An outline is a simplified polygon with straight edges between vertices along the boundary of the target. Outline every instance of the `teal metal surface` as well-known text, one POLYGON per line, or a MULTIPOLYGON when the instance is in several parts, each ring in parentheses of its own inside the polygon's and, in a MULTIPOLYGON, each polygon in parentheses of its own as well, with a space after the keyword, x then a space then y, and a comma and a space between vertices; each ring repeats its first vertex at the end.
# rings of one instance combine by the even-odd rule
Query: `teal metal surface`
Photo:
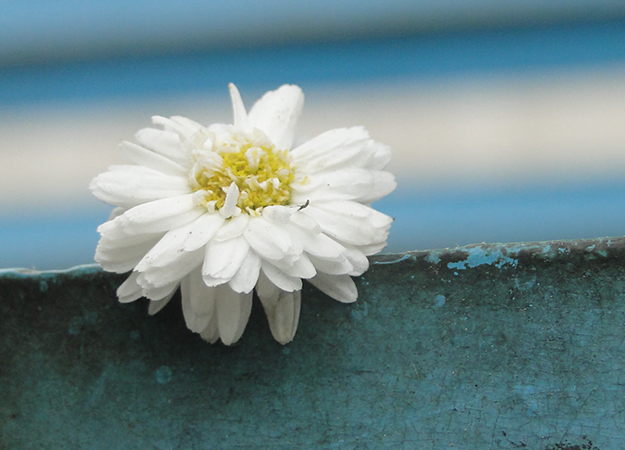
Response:
POLYGON ((625 334, 625 238, 516 244, 484 244, 450 249, 375 256, 371 269, 357 280, 361 298, 351 305, 336 303, 308 286, 304 290, 300 326, 294 341, 286 347, 273 341, 261 309, 255 308, 244 336, 237 346, 209 345, 186 329, 177 299, 154 317, 147 316, 145 301, 118 305, 113 290, 125 277, 102 272, 97 266, 85 266, 66 271, 40 273, 15 269, 0 271, 0 449, 60 448, 85 449, 337 448, 342 449, 398 448, 413 449, 622 449, 625 441, 625 388, 623 382, 625 334))

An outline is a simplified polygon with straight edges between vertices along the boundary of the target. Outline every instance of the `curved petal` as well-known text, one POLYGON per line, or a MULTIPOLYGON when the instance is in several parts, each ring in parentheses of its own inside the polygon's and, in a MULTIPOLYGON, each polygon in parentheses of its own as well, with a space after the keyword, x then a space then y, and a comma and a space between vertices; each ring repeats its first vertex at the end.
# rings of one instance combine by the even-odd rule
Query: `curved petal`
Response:
POLYGON ((397 182, 395 181, 395 177, 392 173, 384 171, 371 171, 373 178, 373 185, 370 190, 370 191, 360 196, 356 200, 365 204, 374 202, 391 193, 397 186, 397 182))
POLYGON ((292 165, 309 175, 330 170, 336 170, 348 167, 357 168, 363 168, 375 153, 376 149, 374 141, 370 139, 368 132, 362 127, 354 127, 331 130, 323 133, 291 151, 292 165))
POLYGON ((188 328, 192 331, 199 333, 206 328, 213 317, 215 309, 216 299, 216 289, 206 286, 203 281, 200 269, 194 270, 181 281, 181 295, 183 314, 188 328))
POLYGON ((215 288, 216 290, 216 305, 217 325, 220 338, 225 345, 231 345, 239 340, 243 332, 248 321, 252 305, 252 293, 243 294, 233 291, 226 283, 215 288))
POLYGON ((180 249, 187 252, 199 249, 205 245, 221 228, 224 223, 224 219, 218 214, 205 214, 193 223, 194 226, 190 229, 180 249))
POLYGON ((293 214, 290 218, 290 222, 296 225, 306 231, 315 234, 321 233, 321 229, 318 223, 312 218, 306 214, 303 210, 305 208, 299 208, 299 210, 293 214))
POLYGON ((174 290, 167 296, 159 300, 150 300, 148 308, 148 313, 149 315, 153 315, 157 313, 163 309, 169 302, 175 293, 176 291, 174 290))
POLYGON ((116 292, 120 303, 126 303, 134 301, 143 296, 141 286, 137 282, 137 278, 140 274, 134 271, 118 288, 116 292))
POLYGON ((315 267, 309 258, 304 252, 294 259, 292 258, 287 258, 269 262, 274 266, 287 275, 292 277, 305 279, 312 278, 317 272, 315 267))
POLYGON ((261 260, 261 267, 262 271, 273 284, 284 291, 291 292, 297 290, 301 290, 302 286, 302 282, 301 278, 288 275, 278 268, 266 260, 261 260))
POLYGON ((261 260, 257 253, 254 250, 250 249, 242 263, 238 271, 229 282, 230 287, 235 291, 241 293, 249 293, 256 285, 259 277, 261 264, 261 260))
POLYGON ((274 295, 268 296, 259 296, 267 317, 273 337, 280 343, 284 345, 292 341, 296 332, 300 314, 301 304, 301 291, 287 292, 279 290, 274 295))
POLYGON ((171 264, 181 257, 184 253, 181 249, 182 245, 189 233, 194 227, 197 221, 179 228, 169 231, 153 246, 135 267, 135 271, 143 272, 153 267, 164 267, 171 264))
POLYGON ((239 196, 240 192, 238 187, 236 183, 233 181, 227 190, 226 198, 223 206, 219 210, 219 214, 226 219, 227 219, 240 214, 240 209, 236 206, 239 196))
POLYGON ((283 258, 287 255, 294 255, 300 243, 295 243, 286 229, 269 221, 262 217, 252 217, 248 226, 243 234, 245 238, 250 245, 261 257, 273 260, 278 260, 283 258))
POLYGON ((366 245, 374 241, 376 233, 375 228, 362 217, 354 216, 347 214, 336 214, 311 205, 307 208, 306 212, 319 223, 324 233, 337 240, 341 243, 356 245, 366 245))
POLYGON ((350 274, 354 269, 352 265, 347 258, 343 257, 341 260, 337 261, 332 260, 328 260, 309 255, 309 259, 314 266, 317 272, 321 272, 334 275, 350 274))
POLYGON ((205 340, 212 344, 216 342, 219 338, 219 333, 216 314, 214 314, 204 330, 200 331, 200 336, 205 340))
POLYGON ((117 273, 124 273, 134 269, 156 243, 161 239, 162 234, 153 234, 125 237, 114 239, 103 236, 96 247, 95 260, 102 266, 104 270, 117 273))
POLYGON ((277 298, 280 289, 273 283, 269 280, 265 274, 261 270, 258 280, 257 284, 255 288, 256 292, 260 298, 262 296, 268 298, 274 296, 277 298))
POLYGON ((189 163, 189 155, 183 150, 182 143, 178 134, 170 131, 151 128, 145 128, 138 131, 135 135, 136 140, 142 145, 184 167, 187 167, 189 163))
POLYGON ((198 220, 179 228, 169 231, 157 242, 153 244, 151 248, 139 262, 134 267, 136 271, 143 272, 149 270, 154 267, 164 267, 175 263, 186 254, 200 249, 209 241, 223 221, 220 215, 203 214, 198 220))
POLYGON ((364 255, 369 256, 379 253, 384 248, 387 244, 386 240, 373 244, 359 246, 357 247, 359 251, 363 252, 364 255))
POLYGON ((120 142, 120 148, 123 154, 131 160, 138 164, 168 175, 181 176, 185 176, 188 171, 179 164, 174 162, 170 159, 152 151, 133 143, 125 141, 120 142))
POLYGON ((375 141, 374 148, 374 152, 367 163, 366 166, 367 169, 378 170, 383 170, 389 163, 391 159, 392 153, 390 147, 384 144, 375 141))
POLYGON ((338 301, 345 303, 351 303, 356 301, 358 294, 357 289, 353 280, 349 275, 330 275, 320 272, 319 272, 317 276, 309 280, 312 284, 327 295, 338 301))
MULTIPOLYGON (((162 286, 145 288, 143 290, 143 296, 151 300, 161 300, 168 296, 172 296, 178 288, 179 284, 179 279, 173 282, 162 286)), ((141 283, 141 274, 138 278, 138 282, 141 283)))
POLYGON ((186 179, 179 176, 166 175, 160 172, 142 166, 126 165, 111 166, 108 171, 99 175, 92 180, 89 187, 93 194, 99 199, 107 203, 128 208, 147 202, 191 193, 191 189, 186 179))
POLYGON ((352 201, 334 201, 311 205, 303 211, 317 221, 325 233, 341 242, 357 246, 364 245, 385 241, 388 234, 388 230, 393 219, 379 212, 368 206, 352 201))
POLYGON ((239 270, 250 249, 249 244, 242 236, 226 241, 211 241, 206 248, 206 253, 202 270, 202 275, 205 283, 209 286, 214 286, 228 282, 239 270))
POLYGON ((154 266, 142 272, 138 279, 138 283, 145 289, 150 289, 162 287, 173 282, 179 282, 195 268, 201 265, 204 253, 202 248, 193 252, 181 253, 180 257, 171 263, 163 267, 154 266))
POLYGON ((354 276, 358 276, 365 272, 369 267, 369 261, 366 255, 363 251, 356 247, 347 247, 343 254, 353 266, 353 270, 347 274, 354 276))
POLYGON ((248 214, 240 214, 239 216, 233 217, 229 219, 225 220, 222 227, 218 230, 214 237, 215 240, 220 241, 224 241, 232 239, 239 236, 243 234, 249 222, 250 218, 248 214))
POLYGON ((292 184, 293 194, 290 200, 295 203, 301 203, 306 201, 315 202, 339 200, 353 200, 362 203, 370 203, 386 195, 395 189, 396 183, 393 175, 389 172, 377 171, 355 168, 348 168, 330 172, 323 172, 309 176, 305 184, 292 184))
POLYGON ((284 225, 288 224, 291 218, 298 210, 298 206, 290 206, 275 205, 269 206, 263 208, 262 212, 262 216, 267 219, 272 221, 280 225, 284 225))
POLYGON ((304 95, 302 91, 298 86, 290 85, 284 85, 274 91, 269 91, 254 104, 249 114, 249 122, 250 126, 262 130, 278 149, 290 149, 293 142, 295 127, 301 113, 304 102, 304 95))
POLYGON ((299 203, 297 196, 310 201, 321 201, 345 199, 346 200, 353 200, 368 193, 373 188, 374 177, 370 170, 354 168, 349 168, 335 171, 322 172, 315 175, 309 175, 305 184, 293 184, 292 189, 298 194, 291 201, 299 203))
POLYGON ((310 255, 328 260, 339 261, 343 259, 342 255, 346 248, 333 239, 322 233, 314 233, 292 224, 288 224, 287 228, 292 235, 302 244, 304 251, 310 255))
POLYGON ((159 116, 152 116, 152 122, 163 126, 166 131, 171 131, 177 133, 183 138, 187 138, 205 127, 192 120, 182 116, 173 116, 170 118, 159 116))
POLYGON ((230 82, 229 88, 232 104, 234 116, 234 120, 233 123, 235 127, 241 130, 248 131, 250 127, 247 113, 240 94, 238 90, 234 84, 230 82))
POLYGON ((196 220, 201 216, 206 213, 206 209, 196 205, 195 198, 195 194, 187 194, 185 195, 162 199, 139 205, 128 210, 123 214, 114 219, 124 232, 131 235, 163 232, 186 225, 196 220))

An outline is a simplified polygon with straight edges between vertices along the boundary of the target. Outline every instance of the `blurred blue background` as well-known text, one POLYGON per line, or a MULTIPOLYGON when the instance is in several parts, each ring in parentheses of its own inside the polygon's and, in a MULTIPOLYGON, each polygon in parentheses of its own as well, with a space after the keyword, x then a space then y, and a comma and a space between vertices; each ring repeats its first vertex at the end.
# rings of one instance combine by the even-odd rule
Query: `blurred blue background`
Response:
POLYGON ((399 188, 375 206, 395 218, 387 251, 445 247, 485 241, 528 241, 622 235, 625 229, 625 3, 621 1, 555 1, 451 0, 306 2, 272 1, 60 1, 0 2, 0 267, 63 268, 92 261, 98 237, 95 228, 107 218, 111 208, 92 197, 87 190, 88 181, 111 164, 124 163, 115 145, 149 123, 150 115, 185 115, 204 123, 231 120, 227 83, 237 84, 248 107, 264 92, 285 83, 299 84, 308 96, 300 131, 309 138, 330 128, 363 124, 375 139, 392 145, 395 156, 390 168, 397 175, 399 188))

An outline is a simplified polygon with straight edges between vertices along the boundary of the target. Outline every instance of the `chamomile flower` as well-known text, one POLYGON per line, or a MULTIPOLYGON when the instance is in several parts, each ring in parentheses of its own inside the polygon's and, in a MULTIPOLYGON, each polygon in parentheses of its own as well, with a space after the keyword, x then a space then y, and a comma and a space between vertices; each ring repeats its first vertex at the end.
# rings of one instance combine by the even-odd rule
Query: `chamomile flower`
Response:
POLYGON ((184 317, 188 328, 212 343, 219 339, 228 346, 240 339, 250 314, 254 289, 264 307, 273 337, 283 345, 293 339, 300 315, 302 279, 306 279, 335 300, 348 303, 357 300, 357 289, 351 277, 360 275, 369 267, 367 256, 378 252, 384 247, 392 219, 368 206, 393 190, 396 185, 393 175, 383 170, 392 156, 389 147, 373 141, 363 127, 334 129, 293 148, 295 126, 303 106, 304 96, 299 86, 285 85, 264 95, 247 113, 236 86, 229 85, 234 113, 234 123, 203 126, 185 117, 153 117, 153 123, 162 127, 141 129, 135 136, 138 143, 122 142, 121 151, 137 165, 112 166, 93 180, 90 187, 97 198, 116 206, 109 220, 97 228, 101 236, 95 257, 105 270, 120 273, 132 272, 116 292, 120 302, 131 302, 145 296, 150 300, 149 313, 154 314, 164 307, 180 287, 184 317))

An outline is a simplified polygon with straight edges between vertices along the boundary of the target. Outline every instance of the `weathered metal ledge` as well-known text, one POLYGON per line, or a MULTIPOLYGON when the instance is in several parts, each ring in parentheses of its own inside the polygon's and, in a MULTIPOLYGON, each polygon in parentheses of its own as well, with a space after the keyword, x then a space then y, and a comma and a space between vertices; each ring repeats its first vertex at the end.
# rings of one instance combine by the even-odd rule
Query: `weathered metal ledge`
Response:
POLYGON ((208 345, 185 328, 179 305, 175 300, 156 316, 147 316, 145 300, 123 305, 116 302, 114 290, 125 277, 103 272, 95 264, 62 271, 38 272, 22 269, 0 270, 0 449, 55 448, 90 449, 318 448, 495 449, 501 448, 622 450, 625 438, 625 237, 586 240, 480 245, 374 256, 370 270, 357 280, 360 296, 356 304, 339 304, 306 285, 299 329, 294 342, 284 347, 273 341, 262 311, 256 305, 243 338, 237 346, 208 345))

